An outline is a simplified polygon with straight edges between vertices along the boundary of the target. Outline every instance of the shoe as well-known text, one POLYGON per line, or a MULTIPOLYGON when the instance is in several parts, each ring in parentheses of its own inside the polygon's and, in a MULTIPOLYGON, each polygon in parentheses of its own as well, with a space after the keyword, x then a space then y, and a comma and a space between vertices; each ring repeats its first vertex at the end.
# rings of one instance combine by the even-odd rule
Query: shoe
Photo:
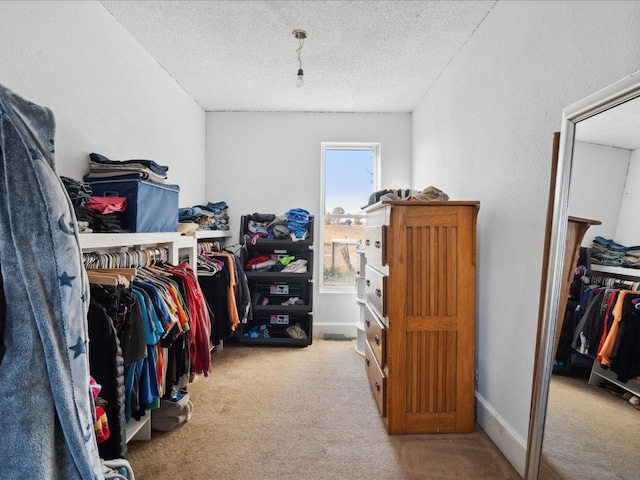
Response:
POLYGON ((284 273, 307 273, 307 261, 303 259, 299 259, 289 263, 282 271, 284 273))
POLYGON ((290 326, 286 329, 286 333, 292 338, 299 339, 303 339, 307 338, 305 331, 301 328, 299 324, 295 324, 295 325, 290 326))

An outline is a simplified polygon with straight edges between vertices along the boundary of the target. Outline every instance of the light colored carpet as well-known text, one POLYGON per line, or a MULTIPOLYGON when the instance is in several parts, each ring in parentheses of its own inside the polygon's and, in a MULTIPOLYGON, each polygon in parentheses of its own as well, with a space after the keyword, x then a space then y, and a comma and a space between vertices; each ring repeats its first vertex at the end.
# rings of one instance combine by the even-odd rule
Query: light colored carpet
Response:
POLYGON ((350 479, 433 480, 465 479, 492 480, 520 479, 519 475, 480 428, 470 434, 414 435, 391 436, 387 434, 370 391, 361 356, 355 352, 355 341, 314 340, 313 344, 307 348, 227 347, 213 354, 213 372, 209 378, 200 378, 189 387, 194 405, 193 416, 188 423, 169 433, 154 433, 152 440, 130 442, 129 459, 138 480, 213 479, 236 480, 342 480, 350 479))
POLYGON ((551 381, 547 416, 544 436, 540 480, 572 479, 591 480, 640 480, 640 411, 633 408, 626 400, 608 393, 605 389, 588 385, 588 377, 582 376, 574 377, 554 375, 551 381))

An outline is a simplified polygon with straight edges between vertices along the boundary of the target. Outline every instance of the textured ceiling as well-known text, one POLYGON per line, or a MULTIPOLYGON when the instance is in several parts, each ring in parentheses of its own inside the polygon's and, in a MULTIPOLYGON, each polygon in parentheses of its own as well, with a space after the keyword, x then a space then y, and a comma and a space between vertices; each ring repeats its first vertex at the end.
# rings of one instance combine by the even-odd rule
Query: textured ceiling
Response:
POLYGON ((492 1, 101 1, 114 17, 206 111, 383 112, 410 112, 472 35, 496 2, 492 1), (296 88, 298 40, 291 33, 296 29, 303 29, 308 33, 302 52, 305 86, 296 88))
POLYGON ((635 150, 640 148, 640 98, 638 97, 591 117, 576 124, 575 133, 576 140, 585 142, 631 150, 635 150))

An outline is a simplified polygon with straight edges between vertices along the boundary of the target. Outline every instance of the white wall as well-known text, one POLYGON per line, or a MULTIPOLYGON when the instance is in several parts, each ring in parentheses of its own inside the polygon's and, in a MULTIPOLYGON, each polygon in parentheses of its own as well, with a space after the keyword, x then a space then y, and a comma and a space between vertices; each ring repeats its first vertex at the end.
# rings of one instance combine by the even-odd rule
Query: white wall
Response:
POLYGON ((633 150, 631 154, 625 186, 622 198, 622 202, 617 223, 617 228, 613 238, 617 242, 626 246, 635 246, 640 244, 640 222, 638 222, 638 205, 640 205, 640 173, 640 150, 633 150))
POLYGON ((636 41, 640 27, 640 2, 518 2, 500 1, 496 5, 436 83, 425 95, 413 113, 413 185, 431 183, 447 192, 452 199, 480 200, 478 241, 477 366, 480 375, 477 390, 478 421, 519 471, 524 471, 540 285, 544 230, 547 204, 553 132, 560 129, 561 112, 563 108, 629 75, 640 68, 640 44, 636 41))
MULTIPOLYGON (((320 194, 321 182, 321 142, 381 142, 381 168, 382 188, 410 188, 411 114, 275 113, 207 113, 207 145, 206 196, 208 201, 226 201, 229 206, 230 223, 234 238, 238 240, 240 215, 256 212, 282 214, 292 208, 303 208, 315 215, 321 214, 320 194)), ((360 316, 355 300, 355 289, 350 293, 318 293, 319 281, 315 281, 314 291, 314 335, 320 336, 324 333, 355 335, 355 323, 360 316)), ((316 247, 315 278, 320 279, 319 260, 320 252, 316 247)), ((319 246, 319 228, 316 228, 315 244, 319 246)))
POLYGON ((581 142, 575 142, 574 146, 571 173, 571 183, 568 208, 569 215, 577 217, 602 221, 601 225, 590 226, 583 239, 582 246, 590 247, 594 238, 599 235, 605 238, 615 239, 618 225, 618 218, 621 207, 631 152, 625 149, 581 142))
POLYGON ((191 205, 199 202, 204 198, 205 113, 98 2, 0 2, 0 57, 1 83, 30 101, 51 108, 56 118, 56 162, 58 173, 79 180, 88 172, 88 154, 95 151, 115 160, 135 158, 151 159, 169 167, 168 182, 181 186, 180 205, 191 205))

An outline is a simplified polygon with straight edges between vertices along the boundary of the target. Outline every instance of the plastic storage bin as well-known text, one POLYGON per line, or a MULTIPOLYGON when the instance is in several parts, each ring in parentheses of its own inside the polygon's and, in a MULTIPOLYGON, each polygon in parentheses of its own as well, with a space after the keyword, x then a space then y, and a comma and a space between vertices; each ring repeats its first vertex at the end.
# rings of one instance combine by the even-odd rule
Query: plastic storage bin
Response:
POLYGON ((121 180, 103 180, 89 182, 95 196, 118 196, 127 198, 127 207, 123 216, 123 225, 125 229, 138 233, 145 232, 173 232, 177 231, 178 220, 179 186, 170 184, 162 184, 136 179, 123 179, 121 180))

